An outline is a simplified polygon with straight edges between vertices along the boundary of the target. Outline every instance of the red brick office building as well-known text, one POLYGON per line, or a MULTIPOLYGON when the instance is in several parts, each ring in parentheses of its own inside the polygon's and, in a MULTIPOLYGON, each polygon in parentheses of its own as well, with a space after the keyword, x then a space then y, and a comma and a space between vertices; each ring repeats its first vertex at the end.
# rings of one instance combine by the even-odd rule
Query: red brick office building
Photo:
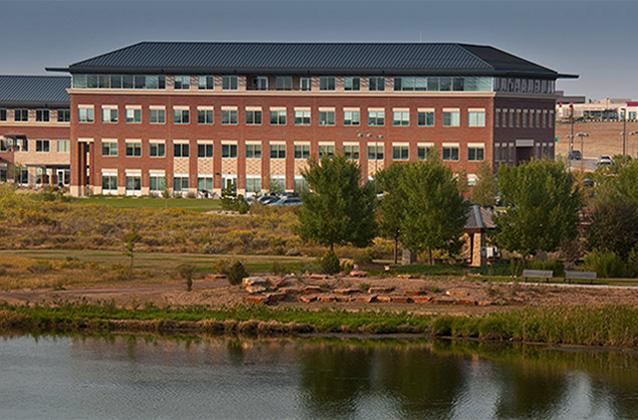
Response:
POLYGON ((429 153, 436 153, 455 170, 465 172, 471 184, 480 164, 485 161, 494 166, 554 155, 554 87, 556 78, 569 77, 491 47, 460 44, 392 43, 209 43, 143 42, 56 70, 70 72, 73 80, 69 91, 71 114, 71 194, 122 194, 137 195, 169 191, 180 193, 208 190, 217 192, 229 185, 246 194, 275 190, 293 191, 302 188, 301 172, 308 158, 341 153, 359 163, 364 177, 373 177, 375 172, 395 162, 426 159, 429 153))

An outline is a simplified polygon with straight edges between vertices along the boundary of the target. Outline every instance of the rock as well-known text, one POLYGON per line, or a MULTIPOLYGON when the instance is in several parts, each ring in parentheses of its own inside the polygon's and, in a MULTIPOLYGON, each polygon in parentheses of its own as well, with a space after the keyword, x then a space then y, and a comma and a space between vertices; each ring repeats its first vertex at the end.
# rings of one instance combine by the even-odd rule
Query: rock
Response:
POLYGON ((421 304, 430 302, 431 300, 432 299, 428 296, 424 296, 420 295, 422 296, 412 296, 412 301, 415 303, 421 304))
POLYGON ((301 302, 306 303, 310 303, 316 301, 318 298, 318 296, 314 295, 303 295, 298 298, 298 300, 301 302))
POLYGON ((461 288, 454 288, 446 291, 445 294, 448 296, 458 298, 463 298, 467 297, 471 295, 471 291, 469 289, 461 288))
POLYGON ((373 303, 377 302, 377 295, 361 295, 363 296, 359 296, 355 299, 357 302, 368 303, 373 303))
POLYGON ((418 278, 418 276, 414 274, 400 274, 396 276, 400 279, 413 279, 418 278))
POLYGON ((266 302, 268 304, 275 304, 282 301, 286 299, 287 295, 285 293, 275 292, 273 293, 269 293, 265 295, 267 299, 266 302))
POLYGON ((412 300, 410 297, 406 296, 402 296, 398 295, 400 296, 391 296, 391 301, 394 303, 406 304, 412 302, 412 300))
POLYGON ((309 278, 313 280, 327 280, 332 279, 332 276, 324 274, 323 274, 314 273, 310 274, 309 278))
POLYGON ((488 306, 493 304, 493 302, 488 300, 480 300, 477 302, 478 306, 488 306))
POLYGON ((367 277, 367 272, 360 270, 354 270, 350 272, 350 277, 361 278, 367 277))
POLYGON ((262 295, 257 295, 259 296, 248 296, 244 298, 245 301, 252 304, 265 304, 267 301, 267 297, 262 295))
POLYGON ((432 303, 438 304, 442 304, 442 305, 446 304, 450 305, 455 303, 455 300, 451 298, 447 297, 437 297, 432 300, 432 303))
POLYGON ((307 294, 320 293, 322 292, 322 288, 318 286, 314 285, 309 285, 305 287, 304 287, 302 291, 302 293, 307 294))
POLYGON ((384 287, 386 286, 376 286, 368 288, 368 292, 370 294, 374 294, 389 293, 395 290, 395 287, 390 286, 384 287))
POLYGON ((246 286, 245 289, 248 293, 253 294, 263 293, 264 292, 268 290, 268 288, 262 285, 248 285, 250 286, 246 286))
POLYGON ((287 294, 298 294, 302 293, 304 289, 303 289, 299 287, 289 286, 291 287, 283 287, 277 290, 279 291, 279 292, 287 294))
POLYGON ((419 296, 424 295, 428 292, 426 290, 422 289, 419 289, 415 290, 409 290, 405 292, 406 295, 411 296, 419 296))
POLYGON ((214 273, 216 274, 210 274, 204 279, 209 280, 217 280, 226 279, 226 275, 218 273, 214 273))
POLYGON ((328 303, 337 302, 338 299, 337 296, 333 295, 322 295, 318 297, 320 302, 328 303))
POLYGON ((376 301, 380 303, 389 303, 392 301, 392 297, 388 295, 379 295, 378 297, 377 295, 376 301))
POLYGON ((348 295, 361 292, 360 291, 360 289, 354 288, 338 288, 340 289, 335 289, 334 288, 333 293, 340 295, 348 295))
POLYGON ((474 300, 468 299, 456 299, 454 303, 458 305, 468 305, 472 306, 477 304, 478 303, 474 300))
POLYGON ((255 277, 247 277, 242 280, 242 286, 245 288, 249 286, 253 286, 260 285, 266 287, 268 287, 269 283, 268 282, 265 278, 261 277, 253 276, 255 277))

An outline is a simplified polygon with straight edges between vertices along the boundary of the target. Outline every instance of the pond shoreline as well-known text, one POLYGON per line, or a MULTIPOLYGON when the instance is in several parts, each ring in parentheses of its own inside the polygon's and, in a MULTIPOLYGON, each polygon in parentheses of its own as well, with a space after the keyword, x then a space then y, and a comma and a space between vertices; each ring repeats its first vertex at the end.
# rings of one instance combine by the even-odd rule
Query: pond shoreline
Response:
POLYGON ((572 307, 534 307, 476 316, 446 315, 422 315, 405 312, 320 310, 310 311, 299 309, 275 309, 246 306, 218 309, 201 306, 162 308, 148 305, 138 309, 119 308, 113 305, 66 304, 59 306, 36 305, 32 306, 0 305, 0 331, 18 331, 30 333, 107 332, 127 332, 262 336, 302 336, 326 334, 336 336, 359 335, 373 337, 397 335, 431 338, 459 338, 490 342, 508 342, 612 348, 630 348, 638 346, 638 308, 628 306, 572 307))

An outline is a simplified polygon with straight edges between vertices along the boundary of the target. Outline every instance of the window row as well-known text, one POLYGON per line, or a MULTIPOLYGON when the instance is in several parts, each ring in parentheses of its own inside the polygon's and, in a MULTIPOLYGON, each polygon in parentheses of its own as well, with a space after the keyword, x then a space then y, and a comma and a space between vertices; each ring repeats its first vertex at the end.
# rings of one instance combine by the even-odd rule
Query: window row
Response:
POLYGON ((69 153, 70 149, 70 141, 66 139, 51 140, 47 139, 39 139, 29 140, 25 138, 16 139, 10 138, 0 139, 0 152, 11 150, 19 152, 25 152, 29 151, 29 144, 31 143, 32 150, 39 152, 48 152, 69 153))
POLYGON ((498 108, 495 111, 495 128, 553 128, 554 122, 554 110, 550 109, 520 109, 498 108))
MULTIPOLYGON (((9 110, 4 108, 0 108, 0 122, 4 122, 9 121, 9 117, 12 116, 14 122, 30 122, 30 116, 29 109, 22 108, 9 110)), ((51 114, 51 110, 47 109, 35 109, 35 122, 52 122, 51 114)), ((59 122, 70 122, 70 109, 57 109, 57 117, 54 118, 59 122)))
MULTIPOLYGON (((411 119, 412 111, 408 108, 394 108, 390 111, 391 119, 387 123, 394 127, 406 127, 412 124, 411 119)), ((287 107, 269 107, 267 123, 272 126, 283 126, 289 124, 287 107)), ((298 126, 311 126, 313 118, 311 108, 307 107, 294 107, 292 115, 292 124, 298 126)), ((336 108, 319 107, 316 116, 318 126, 337 126, 336 108)), ((461 110, 457 108, 442 108, 442 127, 461 127, 461 110)), ((416 126, 423 127, 435 127, 435 110, 431 108, 417 108, 416 113, 416 126)), ((467 112, 467 127, 486 127, 486 111, 482 108, 469 108, 467 112)), ((386 112, 385 108, 367 108, 367 126, 377 127, 386 125, 386 112)), ((238 125, 240 120, 238 107, 232 106, 222 106, 220 112, 221 125, 238 125)), ((244 121, 246 125, 261 125, 265 122, 262 107, 249 107, 244 109, 244 121)), ((182 125, 191 123, 191 109, 187 106, 173 106, 172 111, 172 124, 182 125)), ((362 121, 360 108, 343 108, 342 121, 343 126, 360 126, 362 121)), ((215 123, 214 106, 197 106, 196 119, 197 124, 211 125, 215 123)), ((101 122, 107 124, 114 124, 120 122, 119 109, 117 105, 102 105, 101 122)), ((124 121, 130 124, 142 124, 142 107, 135 105, 125 106, 124 121)), ((150 106, 148 116, 150 124, 166 124, 166 106, 150 106)), ((78 119, 80 123, 95 123, 95 114, 93 105, 78 105, 78 119)))
MULTIPOLYGON (((456 143, 443 143, 441 150, 441 158, 446 161, 460 161, 460 145, 456 143)), ((468 143, 466 157, 468 161, 483 161, 485 158, 484 143, 468 143)), ((409 143, 397 143, 391 146, 392 161, 410 160, 409 143)), ((267 152, 270 159, 286 159, 287 153, 287 144, 276 142, 270 143, 267 152)), ((293 148, 293 156, 295 160, 308 160, 311 156, 310 143, 294 143, 293 148)), ((384 143, 369 143, 367 147, 368 160, 385 160, 384 143)), ((148 156, 161 158, 166 157, 166 146, 164 142, 151 140, 148 144, 148 156)), ((253 142, 246 142, 244 156, 249 159, 262 159, 262 143, 253 142)), ((104 157, 118 157, 118 141, 104 139, 101 143, 101 152, 104 157)), ((125 157, 142 157, 142 142, 127 140, 125 144, 125 157)), ((173 158, 187 158, 191 156, 191 145, 185 142, 173 143, 173 158)), ((213 158, 214 145, 209 142, 204 143, 198 142, 196 152, 198 158, 213 158)), ((343 147, 343 155, 350 160, 360 160, 360 145, 345 143, 343 147)), ((318 145, 318 159, 326 157, 331 158, 335 155, 335 143, 321 142, 318 145)), ((221 158, 238 158, 238 145, 234 143, 221 143, 221 158)), ((417 143, 417 160, 426 160, 429 153, 433 153, 434 145, 430 143, 417 143)))
POLYGON ((228 91, 239 90, 240 78, 246 78, 246 90, 312 91, 310 90, 329 91, 341 90, 346 91, 383 91, 392 89, 396 91, 432 91, 436 92, 457 91, 489 91, 540 94, 553 94, 556 87, 553 80, 519 78, 500 78, 473 76, 360 76, 346 76, 340 77, 329 75, 322 76, 264 75, 247 76, 229 75, 218 76, 208 75, 176 75, 172 76, 158 75, 118 75, 74 74, 72 78, 72 87, 83 89, 164 89, 171 87, 176 90, 211 90, 218 88, 228 91))

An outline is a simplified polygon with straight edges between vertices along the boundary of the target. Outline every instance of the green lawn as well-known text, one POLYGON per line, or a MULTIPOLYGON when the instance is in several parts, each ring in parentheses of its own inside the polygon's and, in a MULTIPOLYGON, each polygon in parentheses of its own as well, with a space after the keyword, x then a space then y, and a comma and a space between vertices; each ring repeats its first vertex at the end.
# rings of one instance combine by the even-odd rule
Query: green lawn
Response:
MULTIPOLYGON (((234 256, 224 255, 187 254, 177 253, 135 253, 135 268, 146 269, 154 271, 172 271, 180 264, 188 263, 194 265, 202 272, 211 272, 215 261, 236 259, 242 261, 248 271, 253 273, 270 272, 275 261, 293 273, 303 265, 314 262, 313 258, 301 257, 241 255, 234 256)), ((0 256, 5 257, 14 255, 21 257, 50 261, 67 259, 67 257, 76 258, 83 262, 90 262, 127 265, 130 259, 121 252, 96 250, 0 250, 0 256)))
POLYGON ((221 209, 221 202, 217 199, 199 199, 177 198, 132 197, 119 197, 98 196, 92 197, 73 199, 70 203, 106 205, 118 208, 155 208, 159 209, 168 208, 178 208, 201 212, 221 209))

